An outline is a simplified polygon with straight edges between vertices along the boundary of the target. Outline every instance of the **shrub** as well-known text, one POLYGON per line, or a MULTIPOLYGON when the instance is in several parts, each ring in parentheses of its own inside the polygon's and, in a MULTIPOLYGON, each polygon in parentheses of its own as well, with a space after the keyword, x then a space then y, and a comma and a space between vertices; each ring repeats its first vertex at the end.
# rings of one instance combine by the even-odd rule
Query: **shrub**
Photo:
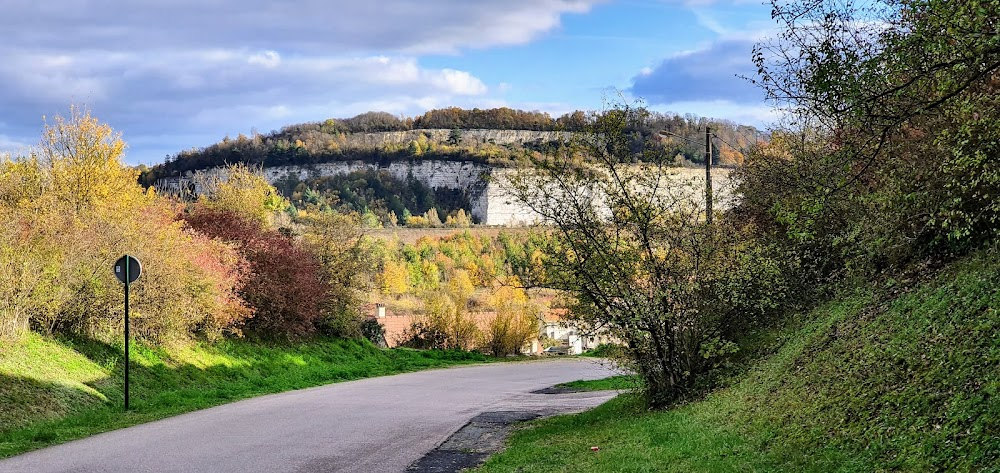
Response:
POLYGON ((248 263, 246 280, 240 292, 242 298, 256 313, 247 323, 245 328, 257 336, 293 338, 309 335, 316 331, 323 316, 323 304, 329 295, 330 287, 323 277, 323 267, 316 255, 304 248, 295 244, 291 238, 276 231, 263 228, 257 221, 250 220, 231 212, 216 210, 197 204, 192 210, 184 215, 184 220, 194 229, 204 234, 233 244, 248 263))
POLYGON ((271 225, 277 212, 284 210, 289 204, 263 176, 260 169, 255 169, 245 164, 238 163, 226 166, 223 176, 213 176, 205 178, 203 184, 207 191, 201 199, 205 206, 218 211, 235 213, 242 218, 256 222, 264 226, 271 225))
POLYGON ((386 344, 385 335, 385 330, 381 323, 374 319, 369 318, 362 321, 360 327, 361 335, 366 339, 370 341, 377 346, 382 346, 383 348, 386 344))
POLYGON ((530 301, 524 290, 510 285, 498 287, 487 302, 496 311, 496 315, 489 320, 483 332, 480 344, 481 349, 496 357, 518 354, 528 341, 537 336, 539 332, 538 315, 540 311, 540 307, 530 301))
POLYGON ((375 265, 375 255, 377 250, 370 241, 363 238, 357 219, 351 216, 326 212, 309 215, 296 220, 301 226, 303 248, 315 255, 321 265, 323 278, 327 283, 327 292, 322 304, 324 319, 321 324, 328 335, 351 338, 361 337, 361 323, 364 318, 359 310, 364 298, 375 286, 375 277, 370 269, 375 265))
POLYGON ((198 332, 211 337, 235 330, 251 313, 236 295, 242 268, 241 260, 232 248, 184 229, 175 219, 175 204, 142 189, 136 181, 137 172, 121 164, 124 143, 109 127, 75 108, 68 120, 58 116, 45 130, 39 149, 29 157, 5 158, 0 164, 0 289, 4 294, 0 307, 0 332, 10 338, 28 327, 47 333, 55 332, 109 338, 121 337, 123 313, 121 285, 111 273, 112 263, 126 252, 144 263, 144 275, 133 287, 132 324, 134 336, 155 342, 186 337, 198 332))
POLYGON ((424 311, 401 336, 400 344, 413 348, 419 348, 456 349, 467 350, 474 347, 479 336, 479 330, 475 322, 466 312, 467 299, 456 300, 455 295, 440 290, 427 293, 423 299, 424 311))
MULTIPOLYGON (((753 282, 753 274, 734 278, 734 272, 744 270, 738 236, 720 222, 708 223, 700 197, 702 189, 676 177, 671 168, 674 156, 649 143, 638 147, 630 130, 645 123, 648 113, 645 109, 622 104, 608 110, 591 124, 590 132, 566 146, 531 158, 532 168, 507 175, 501 184, 512 198, 552 224, 549 239, 523 255, 523 274, 538 278, 536 285, 568 293, 573 316, 585 327, 605 327, 626 345, 630 365, 643 379, 648 403, 655 408, 666 407, 699 388, 701 376, 725 360, 736 346, 726 335, 724 323, 742 308, 767 311, 772 307, 730 297, 726 292, 753 282)), ((770 277, 774 272, 760 272, 770 277)))

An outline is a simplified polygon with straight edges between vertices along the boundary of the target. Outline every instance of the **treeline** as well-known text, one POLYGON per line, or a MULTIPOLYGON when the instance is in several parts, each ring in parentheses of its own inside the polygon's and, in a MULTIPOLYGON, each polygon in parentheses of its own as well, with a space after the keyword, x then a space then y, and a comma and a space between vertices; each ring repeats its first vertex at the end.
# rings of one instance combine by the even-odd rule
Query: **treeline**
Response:
POLYGON ((431 188, 413 178, 401 180, 386 172, 368 171, 358 171, 346 175, 308 178, 303 180, 291 175, 278 180, 275 185, 279 192, 290 200, 292 212, 311 207, 323 212, 334 212, 359 215, 363 226, 371 228, 403 226, 416 227, 467 227, 473 224, 470 197, 467 190, 461 189, 431 188))
POLYGON ((473 286, 480 288, 488 288, 499 282, 512 279, 521 279, 524 275, 536 270, 539 256, 538 249, 542 247, 545 236, 540 234, 516 234, 501 232, 494 236, 473 234, 469 231, 463 231, 440 238, 422 237, 413 243, 393 242, 376 244, 383 249, 376 251, 383 255, 375 284, 382 294, 389 297, 420 294, 447 285, 456 272, 465 272, 473 286))
POLYGON ((340 161, 357 161, 386 164, 396 161, 416 159, 454 161, 468 161, 484 163, 512 164, 520 149, 512 146, 505 147, 491 144, 470 143, 463 146, 417 139, 410 143, 392 144, 376 147, 352 146, 348 135, 342 134, 327 135, 318 133, 306 133, 291 141, 269 135, 254 134, 251 138, 241 134, 235 139, 226 138, 221 142, 202 149, 181 152, 174 156, 168 156, 163 163, 142 170, 139 180, 146 187, 154 185, 158 179, 180 175, 189 172, 236 163, 258 166, 307 165, 340 161), (423 147, 420 142, 427 143, 423 147))
POLYGON ((521 276, 537 270, 540 255, 538 251, 545 236, 538 234, 518 234, 476 235, 465 231, 440 238, 422 237, 412 244, 397 242, 380 242, 376 251, 382 257, 376 280, 380 300, 395 311, 419 314, 397 342, 413 348, 474 349, 498 356, 516 354, 532 339, 539 335, 539 318, 545 306, 522 289, 521 276), (473 317, 474 312, 484 314, 485 323, 478 323, 473 317))
MULTIPOLYGON (((142 171, 141 182, 148 187, 158 179, 196 170, 236 163, 271 166, 301 165, 348 160, 360 160, 368 162, 387 162, 410 159, 470 161, 512 166, 526 153, 544 152, 558 143, 528 142, 517 144, 500 144, 463 139, 461 130, 475 129, 584 132, 597 117, 597 113, 577 111, 554 118, 543 112, 530 112, 504 108, 467 110, 453 107, 430 111, 415 118, 401 118, 385 112, 369 112, 350 118, 292 125, 264 134, 239 135, 204 148, 182 151, 166 158, 164 163, 142 171), (433 129, 454 130, 445 140, 429 139, 429 133, 418 136, 409 142, 378 145, 361 145, 351 138, 352 134, 433 129)), ((648 112, 641 122, 628 130, 638 152, 647 140, 655 143, 677 158, 677 165, 704 162, 704 127, 711 127, 717 138, 713 159, 720 164, 735 164, 741 162, 746 149, 763 138, 755 128, 722 120, 713 120, 697 116, 648 112)))
MULTIPOLYGON (((557 118, 553 118, 545 112, 517 110, 505 107, 490 109, 463 109, 456 107, 432 110, 413 118, 395 116, 386 112, 367 112, 348 119, 329 119, 322 123, 323 130, 328 133, 361 133, 423 129, 485 129, 551 131, 583 131, 586 125, 586 113, 579 111, 565 114, 557 118)), ((303 125, 294 125, 282 129, 282 132, 295 132, 296 127, 303 125)))

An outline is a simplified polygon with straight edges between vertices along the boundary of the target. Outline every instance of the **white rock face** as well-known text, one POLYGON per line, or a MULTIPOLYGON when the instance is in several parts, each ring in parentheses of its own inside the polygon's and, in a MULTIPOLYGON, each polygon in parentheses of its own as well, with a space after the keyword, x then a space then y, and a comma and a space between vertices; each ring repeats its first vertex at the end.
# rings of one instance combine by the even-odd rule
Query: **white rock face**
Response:
MULTIPOLYGON (((503 223, 489 223, 487 195, 487 187, 488 177, 494 169, 488 165, 465 161, 415 160, 393 162, 385 166, 379 164, 360 161, 350 161, 302 165, 267 167, 263 169, 264 177, 272 184, 288 176, 294 176, 301 180, 316 177, 328 177, 345 175, 360 171, 386 172, 398 179, 405 180, 411 177, 433 189, 458 189, 468 191, 472 205, 471 212, 473 217, 482 223, 497 224, 503 223)), ((225 179, 225 169, 216 167, 187 173, 183 176, 162 179, 157 182, 156 188, 170 192, 190 191, 197 195, 205 191, 203 183, 215 178, 225 179)))
POLYGON ((278 166, 264 169, 265 178, 270 182, 275 182, 287 176, 294 176, 302 180, 312 177, 324 177, 344 175, 360 171, 383 171, 400 180, 407 180, 410 176, 431 188, 462 189, 473 189, 483 184, 484 178, 491 170, 490 166, 473 162, 465 162, 430 160, 402 161, 392 162, 387 166, 359 161, 325 163, 306 166, 278 166))
MULTIPOLYGON (((505 189, 505 176, 519 171, 509 168, 498 168, 493 170, 482 201, 485 207, 483 223, 488 225, 509 226, 521 226, 542 223, 543 219, 526 205, 516 200, 505 189)), ((688 201, 699 207, 703 207, 705 200, 704 190, 706 177, 704 168, 670 168, 662 178, 674 183, 665 187, 660 196, 673 195, 683 201, 688 201)), ((732 184, 729 177, 730 169, 717 167, 712 169, 712 183, 714 207, 717 210, 724 210, 733 204, 732 184)))
MULTIPOLYGON (((405 180, 411 177, 433 189, 458 189, 467 191, 471 202, 471 215, 481 224, 495 226, 517 226, 538 223, 541 219, 526 206, 517 202, 504 191, 503 175, 517 171, 507 168, 499 168, 480 163, 464 161, 414 160, 392 162, 387 165, 358 161, 348 161, 296 166, 282 166, 263 168, 263 174, 269 182, 274 183, 289 175, 304 180, 313 177, 327 177, 344 175, 359 171, 387 172, 397 179, 405 180)), ((155 184, 157 188, 168 192, 191 191, 197 194, 204 192, 202 183, 214 177, 225 178, 225 170, 221 168, 210 168, 181 176, 162 179, 155 184)), ((717 199, 716 208, 721 209, 730 206, 729 171, 723 168, 715 168, 713 172, 713 189, 717 199)), ((690 181, 696 186, 703 188, 705 180, 704 170, 696 168, 676 168, 673 179, 690 181)), ((550 132, 526 132, 506 130, 470 130, 494 132, 500 137, 505 133, 554 133, 550 132)), ((695 197, 699 204, 703 203, 703 197, 695 197)))

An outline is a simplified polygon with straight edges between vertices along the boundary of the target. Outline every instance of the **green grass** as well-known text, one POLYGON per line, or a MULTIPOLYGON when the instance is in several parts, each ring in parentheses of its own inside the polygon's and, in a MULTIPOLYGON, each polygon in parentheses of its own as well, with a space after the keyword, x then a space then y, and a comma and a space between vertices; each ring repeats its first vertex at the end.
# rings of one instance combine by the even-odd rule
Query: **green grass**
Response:
POLYGON ((586 357, 609 358, 615 358, 621 354, 621 347, 613 344, 601 344, 593 349, 583 353, 579 356, 586 357))
POLYGON ((210 344, 195 343, 167 349, 133 344, 131 369, 130 412, 123 411, 123 347, 90 340, 58 340, 31 334, 17 343, 0 343, 0 458, 57 443, 249 397, 335 382, 487 360, 476 353, 378 349, 366 341, 325 339, 298 344, 262 344, 239 340, 210 344))
POLYGON ((700 400, 666 411, 648 412, 634 395, 622 396, 590 412, 534 422, 513 437, 511 447, 484 465, 482 471, 644 471, 995 471, 1000 468, 1000 281, 1000 258, 993 248, 958 263, 935 279, 890 298, 899 282, 877 281, 878 291, 860 291, 823 305, 777 335, 781 347, 749 368, 730 385, 700 400))
POLYGON ((627 390, 634 390, 641 387, 641 379, 633 375, 619 375, 596 380, 578 380, 556 385, 556 387, 568 388, 580 391, 627 390))

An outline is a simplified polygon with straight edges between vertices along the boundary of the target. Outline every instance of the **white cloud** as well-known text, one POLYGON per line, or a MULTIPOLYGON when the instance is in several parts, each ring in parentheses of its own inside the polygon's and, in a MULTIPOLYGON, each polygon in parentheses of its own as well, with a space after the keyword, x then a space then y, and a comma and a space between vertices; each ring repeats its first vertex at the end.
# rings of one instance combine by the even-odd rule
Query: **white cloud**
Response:
POLYGON ((459 54, 468 49, 527 43, 560 27, 563 14, 584 13, 601 0, 448 0, 355 2, 320 0, 302 0, 265 4, 228 0, 89 0, 17 1, 5 3, 0 28, 4 33, 0 54, 6 63, 0 70, 0 120, 9 124, 0 128, 4 140, 13 143, 35 139, 43 116, 67 111, 70 103, 82 103, 133 141, 131 161, 159 160, 172 139, 212 136, 206 143, 180 142, 176 150, 193 145, 205 145, 227 133, 245 131, 255 126, 264 131, 294 122, 348 116, 373 109, 410 114, 441 106, 494 103, 489 86, 471 71, 443 66, 428 67, 420 63, 421 53, 459 54), (144 150, 157 150, 149 157, 144 150))
POLYGON ((729 30, 725 27, 707 11, 699 8, 694 8, 692 10, 699 24, 719 35, 725 35, 729 34, 729 30))
MULTIPOLYGON (((136 138, 169 130, 178 134, 214 130, 213 139, 256 126, 266 131, 289 123, 349 116, 361 112, 339 108, 346 103, 373 103, 371 110, 418 113, 429 108, 457 103, 458 99, 484 97, 489 87, 471 72, 447 68, 426 68, 415 56, 282 56, 265 52, 211 50, 191 52, 161 49, 154 54, 120 54, 110 63, 100 62, 103 52, 81 52, 69 59, 35 61, 43 54, 0 47, 0 52, 16 67, 0 69, 0 103, 11 104, 2 111, 4 122, 20 124, 19 128, 0 129, 10 137, 36 137, 41 116, 66 112, 71 102, 88 104, 97 116, 136 138)), ((134 156, 140 160, 163 159, 160 153, 150 156, 134 156)), ((141 153, 143 148, 133 146, 133 153, 141 153)), ((192 145, 184 142, 175 151, 192 145)))
POLYGON ((755 104, 734 102, 729 100, 708 100, 704 101, 694 100, 678 101, 660 104, 650 108, 660 111, 678 113, 692 113, 702 117, 725 118, 737 123, 752 125, 764 129, 769 124, 773 123, 780 117, 780 112, 765 104, 759 103, 755 104))
POLYGON ((272 69, 281 64, 281 57, 276 51, 268 50, 250 56, 247 60, 249 64, 262 66, 266 68, 272 69))
POLYGON ((0 134, 0 157, 1 159, 5 153, 16 154, 30 147, 28 143, 14 139, 6 135, 0 134))
POLYGON ((377 2, 294 0, 266 4, 236 0, 158 0, 138 2, 128 0, 52 1, 16 1, 5 5, 0 27, 5 33, 5 41, 54 49, 77 48, 111 50, 139 45, 156 46, 172 44, 192 49, 211 47, 230 49, 248 48, 280 51, 293 50, 332 53, 384 50, 414 52, 452 52, 465 48, 525 43, 559 26, 562 14, 583 13, 602 0, 424 0, 418 3, 411 0, 381 0, 377 2))
POLYGON ((467 72, 450 69, 445 69, 431 74, 431 82, 441 88, 452 94, 459 95, 481 95, 487 91, 486 85, 480 80, 467 72))

